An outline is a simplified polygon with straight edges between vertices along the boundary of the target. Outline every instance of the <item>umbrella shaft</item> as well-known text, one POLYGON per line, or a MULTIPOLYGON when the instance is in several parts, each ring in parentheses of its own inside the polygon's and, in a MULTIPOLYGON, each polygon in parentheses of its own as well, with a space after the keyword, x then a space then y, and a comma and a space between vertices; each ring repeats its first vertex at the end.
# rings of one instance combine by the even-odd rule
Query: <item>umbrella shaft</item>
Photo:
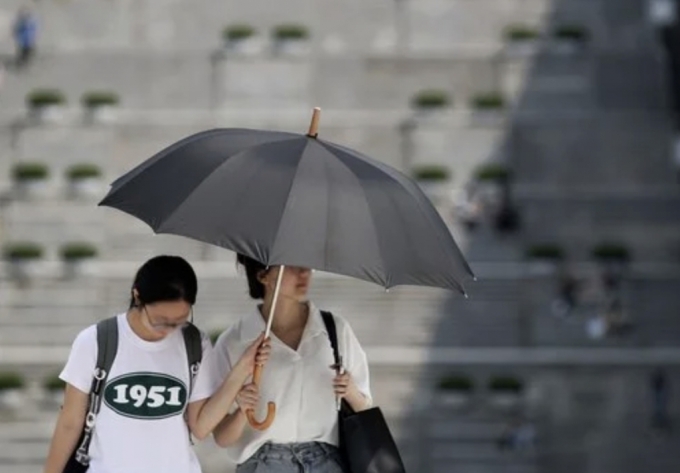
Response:
POLYGON ((279 295, 280 288, 284 271, 285 271, 285 265, 281 265, 278 274, 271 307, 267 322, 265 334, 265 339, 270 337, 272 323, 279 295))

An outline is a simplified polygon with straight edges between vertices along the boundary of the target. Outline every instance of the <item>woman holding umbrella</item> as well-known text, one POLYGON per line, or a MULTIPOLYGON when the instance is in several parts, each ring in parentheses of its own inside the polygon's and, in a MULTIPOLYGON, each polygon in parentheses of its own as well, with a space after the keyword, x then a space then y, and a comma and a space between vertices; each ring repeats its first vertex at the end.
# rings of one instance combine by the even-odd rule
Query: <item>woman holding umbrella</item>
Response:
POLYGON ((223 419, 213 433, 217 444, 226 448, 232 460, 238 464, 237 473, 259 472, 296 473, 302 468, 311 473, 345 472, 338 449, 338 423, 337 400, 343 397, 356 412, 371 407, 368 366, 365 354, 348 323, 340 317, 335 317, 339 343, 344 357, 346 370, 334 365, 333 353, 320 311, 306 299, 312 272, 306 268, 287 266, 283 269, 278 266, 267 267, 251 258, 239 254, 238 261, 245 269, 251 298, 262 301, 256 308, 219 337, 213 353, 216 368, 225 377, 232 371, 232 360, 237 360, 265 328, 272 305, 275 315, 271 327, 271 355, 263 372, 259 391, 256 383, 246 384, 237 397, 237 408, 223 419), (265 428, 250 428, 247 424, 258 401, 260 393, 264 399, 275 401, 277 412, 270 425, 265 428))

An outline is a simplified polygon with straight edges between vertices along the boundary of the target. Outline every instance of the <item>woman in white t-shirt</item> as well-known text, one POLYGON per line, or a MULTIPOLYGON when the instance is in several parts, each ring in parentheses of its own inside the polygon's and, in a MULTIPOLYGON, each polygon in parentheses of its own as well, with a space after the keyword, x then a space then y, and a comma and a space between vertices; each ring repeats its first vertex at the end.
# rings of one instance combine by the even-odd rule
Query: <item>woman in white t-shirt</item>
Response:
MULTIPOLYGON (((190 322, 197 293, 197 277, 188 262, 177 256, 158 256, 147 261, 138 271, 132 286, 129 310, 117 316, 118 346, 115 358, 102 393, 102 401, 89 448, 90 464, 88 473, 201 473, 201 468, 192 448, 189 432, 199 439, 205 438, 225 416, 238 393, 253 370, 255 363, 263 363, 268 359, 269 344, 261 334, 256 335, 237 362, 237 368, 226 378, 216 378, 212 367, 211 344, 205 334, 201 332, 203 355, 201 364, 192 386, 188 366, 187 352, 181 328, 190 322)), ((78 442, 85 420, 90 389, 98 352, 96 324, 79 333, 75 340, 68 360, 60 376, 66 383, 64 403, 58 418, 45 467, 44 473, 61 473, 78 442)))
MULTIPOLYGON (((368 368, 365 354, 348 323, 341 317, 335 316, 339 347, 343 360, 344 374, 336 374, 332 348, 320 311, 306 299, 312 272, 307 268, 285 267, 272 326, 270 358, 263 370, 259 391, 253 384, 246 385, 237 396, 237 406, 217 427, 213 433, 217 444, 226 448, 231 460, 237 464, 237 473, 297 473, 301 471, 312 473, 341 473, 345 471, 338 450, 338 417, 336 396, 346 399, 356 412, 371 406, 368 368), (253 429, 248 425, 245 411, 254 408, 258 419, 264 419, 264 409, 270 400, 276 403, 276 416, 270 427, 263 431, 253 429)), ((212 355, 219 373, 226 378, 234 371, 234 360, 238 360, 263 330, 271 307, 276 282, 280 267, 267 267, 248 257, 239 254, 238 262, 245 267, 251 298, 263 301, 218 338, 212 355)))

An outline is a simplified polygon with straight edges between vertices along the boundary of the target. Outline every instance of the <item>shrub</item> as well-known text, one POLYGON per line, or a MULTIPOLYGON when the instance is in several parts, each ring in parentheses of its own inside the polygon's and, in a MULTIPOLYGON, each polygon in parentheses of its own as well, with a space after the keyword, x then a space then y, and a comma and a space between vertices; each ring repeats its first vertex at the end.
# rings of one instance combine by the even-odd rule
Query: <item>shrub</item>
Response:
POLYGON ((96 247, 88 243, 80 242, 75 242, 64 245, 61 249, 61 255, 62 259, 67 260, 76 260, 96 257, 98 253, 96 247))
POLYGON ((44 163, 30 162, 32 163, 27 162, 23 163, 19 163, 15 165, 12 171, 13 178, 18 181, 29 180, 41 180, 46 179, 49 175, 48 167, 44 163))
POLYGON ((91 91, 86 93, 81 97, 81 101, 82 105, 89 108, 101 106, 111 106, 116 105, 120 102, 120 98, 115 92, 109 91, 91 91))
POLYGON ((244 24, 236 24, 225 27, 222 33, 223 39, 226 41, 235 41, 245 39, 250 37, 255 34, 255 30, 252 26, 244 24))
POLYGON ((418 108, 429 109, 445 107, 451 105, 451 100, 449 96, 446 92, 441 90, 430 89, 418 92, 412 99, 412 105, 418 108))
POLYGON ((38 89, 28 94, 26 98, 27 105, 30 107, 38 107, 54 105, 61 105, 66 103, 66 97, 60 90, 54 89, 38 89))
POLYGON ((445 181, 450 179, 451 173, 448 167, 441 165, 422 165, 414 168, 413 173, 415 179, 423 181, 445 181))
POLYGON ((40 245, 30 242, 21 242, 7 245, 4 250, 4 259, 13 260, 41 259, 43 255, 43 249, 40 245))

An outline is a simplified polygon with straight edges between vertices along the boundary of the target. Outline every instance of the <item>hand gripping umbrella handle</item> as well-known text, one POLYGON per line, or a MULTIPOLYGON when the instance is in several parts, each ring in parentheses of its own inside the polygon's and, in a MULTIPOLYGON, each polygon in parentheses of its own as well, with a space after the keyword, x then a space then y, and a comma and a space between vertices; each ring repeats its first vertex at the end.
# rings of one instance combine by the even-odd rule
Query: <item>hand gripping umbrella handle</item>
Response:
MULTIPOLYGON (((274 420, 276 411, 276 405, 272 402, 268 402, 266 418, 262 422, 258 422, 255 417, 255 413, 253 409, 248 409, 246 412, 247 419, 249 423, 254 429, 263 431, 270 427, 274 420)), ((259 387, 263 365, 257 364, 254 369, 253 378, 253 383, 259 387)))

